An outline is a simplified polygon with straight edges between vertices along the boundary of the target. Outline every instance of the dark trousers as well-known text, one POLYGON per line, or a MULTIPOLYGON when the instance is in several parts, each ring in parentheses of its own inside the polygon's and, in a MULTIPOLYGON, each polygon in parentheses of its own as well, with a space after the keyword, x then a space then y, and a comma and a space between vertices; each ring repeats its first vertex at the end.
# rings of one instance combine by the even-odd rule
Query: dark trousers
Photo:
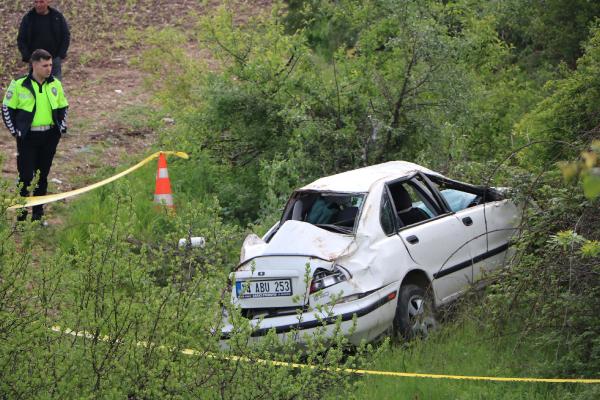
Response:
MULTIPOLYGON (((60 137, 59 129, 53 129, 43 132, 29 132, 24 139, 17 139, 17 166, 19 174, 19 182, 24 184, 19 194, 25 197, 29 195, 29 188, 36 173, 39 173, 39 179, 37 184, 33 191, 34 196, 41 196, 46 194, 48 183, 47 179, 60 137)), ((43 214, 43 205, 39 205, 32 208, 33 217, 41 217, 43 214)))
POLYGON ((62 81, 62 59, 59 57, 53 57, 52 62, 53 62, 51 74, 55 77, 60 81, 62 81))

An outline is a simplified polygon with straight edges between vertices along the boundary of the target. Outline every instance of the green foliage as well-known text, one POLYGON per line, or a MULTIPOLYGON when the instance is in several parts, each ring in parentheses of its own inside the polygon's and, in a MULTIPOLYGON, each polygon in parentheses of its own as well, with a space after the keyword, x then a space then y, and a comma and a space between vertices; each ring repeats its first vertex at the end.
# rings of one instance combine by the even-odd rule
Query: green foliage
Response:
POLYGON ((571 230, 567 230, 565 231, 560 231, 555 235, 551 235, 549 242, 550 245, 556 246, 560 248, 564 251, 571 249, 576 246, 579 246, 586 242, 585 238, 571 230))
POLYGON ((596 258, 600 256, 600 242, 596 240, 591 241, 589 240, 585 242, 584 242, 581 247, 581 255, 586 258, 596 258))
MULTIPOLYGON (((203 22, 200 28, 200 40, 223 49, 217 56, 227 67, 219 73, 212 72, 207 65, 195 62, 186 57, 171 44, 178 39, 176 32, 149 32, 149 41, 156 45, 144 56, 157 61, 164 84, 159 94, 163 104, 178 123, 176 135, 171 132, 162 139, 166 145, 174 144, 190 153, 198 162, 190 167, 195 185, 188 186, 196 193, 217 194, 226 208, 227 216, 246 222, 255 219, 260 208, 259 202, 265 189, 260 179, 260 159, 269 160, 287 152, 286 137, 289 133, 282 121, 284 106, 279 100, 280 93, 298 82, 290 78, 301 56, 302 43, 296 39, 289 39, 282 34, 282 26, 273 22, 267 23, 254 33, 251 29, 232 28, 232 16, 223 10, 218 17, 203 22), (253 42, 254 47, 244 47, 253 42)), ((155 65, 143 63, 151 72, 156 72, 155 65)), ((155 90, 161 87, 154 82, 155 90)))
POLYGON ((556 65, 563 62, 574 68, 576 61, 584 53, 581 43, 585 41, 589 34, 589 26, 600 14, 600 6, 597 2, 584 0, 536 0, 524 2, 516 0, 488 2, 489 11, 497 14, 499 21, 498 31, 501 38, 515 48, 517 62, 531 70, 541 67, 546 63, 556 65))
POLYGON ((354 46, 357 34, 360 29, 347 18, 344 14, 351 14, 356 5, 349 2, 343 2, 312 0, 287 0, 286 5, 286 12, 283 18, 287 33, 292 34, 299 31, 303 31, 309 45, 320 55, 328 59, 332 58, 334 53, 340 48, 350 48, 354 46))
POLYGON ((527 196, 535 197, 536 207, 529 208, 519 245, 520 251, 516 262, 509 271, 502 273, 489 298, 494 322, 492 326, 501 333, 513 331, 513 321, 524 321, 519 335, 522 340, 533 343, 540 352, 553 354, 553 361, 546 364, 547 374, 566 376, 595 376, 600 365, 598 334, 600 312, 598 270, 599 263, 597 242, 600 234, 598 230, 598 204, 585 198, 575 185, 563 186, 559 174, 553 174, 527 189, 527 196))
POLYGON ((566 180, 571 180, 576 178, 581 180, 584 193, 587 198, 592 200, 600 196, 600 160, 599 156, 600 152, 600 140, 594 140, 591 145, 589 151, 583 151, 581 154, 581 159, 574 162, 563 162, 559 163, 559 168, 560 167, 566 180))
POLYGON ((600 116, 598 112, 600 106, 600 28, 596 27, 592 31, 590 38, 585 47, 586 52, 578 61, 578 69, 562 79, 549 82, 547 86, 553 93, 542 101, 516 125, 517 134, 524 140, 540 140, 545 142, 542 146, 535 146, 526 154, 531 165, 542 165, 562 160, 569 160, 575 158, 582 148, 598 136, 598 128, 600 124, 600 116))
POLYGON ((174 30, 148 31, 145 42, 151 44, 139 64, 153 74, 152 87, 165 109, 178 123, 162 140, 192 153, 197 162, 189 168, 202 173, 201 187, 216 195, 229 210, 228 216, 246 223, 273 209, 273 204, 264 205, 263 199, 268 196, 282 197, 292 187, 320 176, 387 160, 405 158, 445 168, 455 161, 487 160, 498 157, 498 148, 512 144, 510 129, 528 106, 539 100, 518 68, 510 65, 508 49, 497 36, 493 16, 482 17, 465 3, 407 2, 400 7, 393 1, 375 0, 364 2, 346 0, 341 2, 318 2, 292 3, 286 15, 277 6, 271 15, 252 18, 242 26, 227 7, 200 20, 196 33, 200 45, 210 51, 211 63, 189 57, 183 51, 184 37, 174 30), (264 179, 276 164, 281 172, 277 181, 264 179))

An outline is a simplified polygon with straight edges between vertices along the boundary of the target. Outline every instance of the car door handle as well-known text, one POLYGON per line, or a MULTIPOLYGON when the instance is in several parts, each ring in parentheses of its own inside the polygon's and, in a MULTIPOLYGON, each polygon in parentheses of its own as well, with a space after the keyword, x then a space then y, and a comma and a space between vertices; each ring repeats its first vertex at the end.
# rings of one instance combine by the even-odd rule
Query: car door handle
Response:
POLYGON ((418 237, 415 235, 410 235, 412 236, 409 236, 405 239, 411 244, 417 244, 419 241, 418 237))
POLYGON ((463 224, 467 226, 471 226, 473 223, 473 219, 472 221, 471 217, 466 217, 462 219, 463 224))

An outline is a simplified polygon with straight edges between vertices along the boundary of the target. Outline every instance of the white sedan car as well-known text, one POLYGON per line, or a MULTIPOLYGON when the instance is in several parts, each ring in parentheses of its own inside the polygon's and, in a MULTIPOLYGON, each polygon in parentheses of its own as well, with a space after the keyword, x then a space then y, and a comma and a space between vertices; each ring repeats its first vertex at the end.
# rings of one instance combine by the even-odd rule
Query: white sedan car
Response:
MULTIPOLYGON (((280 335, 295 331, 294 340, 303 341, 304 334, 312 334, 316 328, 332 331, 336 320, 341 320, 342 330, 354 344, 375 339, 391 331, 407 338, 424 334, 436 324, 435 310, 455 299, 484 274, 503 265, 510 254, 510 245, 520 220, 518 208, 499 190, 457 182, 411 162, 393 161, 322 178, 294 192, 288 201, 281 219, 262 239, 253 234, 247 237, 242 248, 240 265, 232 275, 231 299, 253 326, 252 340, 258 340, 272 329, 280 335)), ((226 318, 222 332, 225 340, 233 328, 226 318)))

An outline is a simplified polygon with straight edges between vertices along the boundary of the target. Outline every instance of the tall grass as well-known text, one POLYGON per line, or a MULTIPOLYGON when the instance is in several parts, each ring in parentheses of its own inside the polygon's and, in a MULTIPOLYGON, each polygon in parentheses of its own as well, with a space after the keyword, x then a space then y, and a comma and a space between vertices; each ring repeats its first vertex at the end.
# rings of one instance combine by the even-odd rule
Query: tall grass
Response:
MULTIPOLYGON (((185 160, 168 158, 168 167, 175 204, 175 213, 185 215, 192 213, 196 210, 202 210, 205 216, 188 226, 177 226, 181 218, 175 218, 166 208, 156 205, 153 201, 156 171, 156 163, 152 162, 118 181, 95 190, 70 199, 67 205, 57 207, 55 213, 62 215, 63 225, 57 232, 59 242, 67 246, 74 241, 88 236, 89 227, 110 220, 114 214, 113 203, 105 201, 116 192, 128 202, 134 211, 135 218, 131 222, 136 239, 156 244, 169 240, 176 236, 183 237, 189 235, 195 236, 200 235, 214 236, 215 224, 222 224, 219 215, 221 208, 217 200, 209 193, 202 193, 189 187, 196 179, 186 177, 187 165, 185 160)), ((137 162, 149 154, 142 154, 124 161, 122 168, 106 168, 98 172, 94 178, 87 178, 93 182, 98 181, 113 175, 137 162)), ((237 233, 230 237, 220 239, 224 241, 234 238, 236 243, 231 243, 232 249, 238 250, 242 237, 237 233)), ((237 227, 231 225, 232 232, 238 232, 237 227)))
MULTIPOLYGON (((519 342, 516 336, 490 337, 488 331, 484 326, 472 319, 464 318, 447 324, 427 340, 419 340, 403 345, 392 346, 391 351, 381 356, 372 367, 376 370, 440 374, 504 377, 549 377, 539 375, 547 358, 545 354, 533 350, 528 343, 519 342)), ((357 398, 374 399, 539 399, 563 399, 582 390, 582 385, 515 382, 498 382, 396 377, 368 376, 357 393, 357 398)))

